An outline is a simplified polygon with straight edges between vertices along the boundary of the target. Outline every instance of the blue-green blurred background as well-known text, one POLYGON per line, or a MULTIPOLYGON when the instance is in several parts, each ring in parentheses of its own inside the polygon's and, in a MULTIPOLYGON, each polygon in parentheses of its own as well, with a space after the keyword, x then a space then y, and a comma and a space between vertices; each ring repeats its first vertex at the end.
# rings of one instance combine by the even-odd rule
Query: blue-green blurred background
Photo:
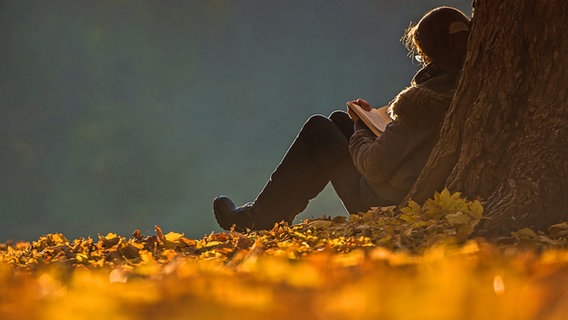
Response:
MULTIPOLYGON (((306 119, 314 113, 328 114, 335 109, 343 109, 347 100, 362 97, 377 105, 387 104, 399 90, 406 86, 418 66, 411 61, 399 40, 410 21, 417 22, 424 12, 439 5, 454 5, 470 15, 471 1, 351 0, 214 0, 162 1, 132 0, 49 1, 1 0, 0 10, 0 241, 11 239, 32 240, 45 233, 62 232, 69 237, 83 237, 114 232, 126 235, 139 228, 144 234, 152 234, 154 224, 195 238, 219 229, 212 214, 211 203, 215 195, 226 194, 240 204, 254 199, 306 119)), ((299 218, 346 214, 329 186, 299 218)))

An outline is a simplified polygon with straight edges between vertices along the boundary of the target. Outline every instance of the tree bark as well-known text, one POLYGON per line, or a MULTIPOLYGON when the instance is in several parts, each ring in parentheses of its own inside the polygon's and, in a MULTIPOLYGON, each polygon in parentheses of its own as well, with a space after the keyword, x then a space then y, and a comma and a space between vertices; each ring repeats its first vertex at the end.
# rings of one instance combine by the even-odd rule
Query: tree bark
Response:
POLYGON ((447 187, 452 191, 460 191, 468 198, 480 198, 485 207, 484 218, 477 228, 477 234, 490 236, 501 235, 523 227, 542 229, 551 224, 568 219, 568 43, 565 28, 568 24, 568 0, 502 0, 496 1, 480 0, 474 2, 474 14, 468 46, 468 53, 454 99, 442 126, 438 142, 418 180, 408 196, 420 203, 431 197, 435 191, 447 187))

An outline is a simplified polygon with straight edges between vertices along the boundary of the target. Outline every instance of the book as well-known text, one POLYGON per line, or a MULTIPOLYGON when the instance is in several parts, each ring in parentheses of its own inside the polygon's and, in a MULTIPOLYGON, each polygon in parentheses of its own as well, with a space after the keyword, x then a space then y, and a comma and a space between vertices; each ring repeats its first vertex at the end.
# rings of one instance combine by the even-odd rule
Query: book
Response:
POLYGON ((360 119, 375 135, 379 136, 385 131, 386 127, 389 123, 393 121, 390 116, 388 112, 388 106, 386 106, 368 111, 367 111, 358 105, 349 101, 347 104, 348 108, 352 110, 360 119))

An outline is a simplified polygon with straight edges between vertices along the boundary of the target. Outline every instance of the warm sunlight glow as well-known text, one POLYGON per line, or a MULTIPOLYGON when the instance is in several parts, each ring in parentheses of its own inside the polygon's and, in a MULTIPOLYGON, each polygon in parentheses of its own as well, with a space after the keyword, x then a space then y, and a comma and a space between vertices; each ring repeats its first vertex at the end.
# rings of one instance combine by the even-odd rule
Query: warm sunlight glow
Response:
POLYGON ((504 282, 501 276, 500 275, 496 275, 494 278, 493 285, 495 293, 499 295, 499 294, 503 294, 505 290, 505 287, 504 282))

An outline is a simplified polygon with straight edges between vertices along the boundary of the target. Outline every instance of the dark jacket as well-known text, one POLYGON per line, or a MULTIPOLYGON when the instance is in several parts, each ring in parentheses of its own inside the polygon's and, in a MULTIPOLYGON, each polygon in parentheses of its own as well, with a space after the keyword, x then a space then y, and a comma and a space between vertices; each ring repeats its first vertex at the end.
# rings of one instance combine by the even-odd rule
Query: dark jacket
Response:
POLYGON ((401 92, 390 104, 391 114, 395 119, 378 138, 359 120, 355 125, 355 131, 350 140, 349 149, 354 165, 362 175, 367 184, 377 196, 387 202, 379 205, 396 204, 400 202, 413 185, 424 166, 435 143, 440 124, 451 102, 453 96, 457 75, 429 65, 419 71, 413 79, 412 85, 401 92))

